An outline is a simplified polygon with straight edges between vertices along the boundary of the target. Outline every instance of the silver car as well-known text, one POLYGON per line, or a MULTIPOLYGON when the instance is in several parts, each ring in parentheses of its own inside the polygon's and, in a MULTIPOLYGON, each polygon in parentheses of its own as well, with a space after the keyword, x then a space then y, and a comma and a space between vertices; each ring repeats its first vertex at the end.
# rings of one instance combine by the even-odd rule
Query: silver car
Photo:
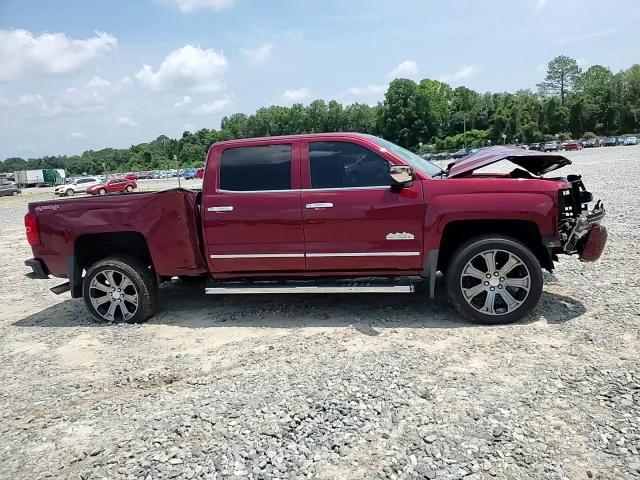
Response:
POLYGON ((0 196, 9 196, 18 194, 22 191, 14 184, 16 183, 7 183, 3 184, 0 184, 0 196))
POLYGON ((84 177, 82 178, 76 178, 73 182, 59 186, 54 189, 54 193, 59 196, 71 196, 77 193, 86 193, 86 190, 102 182, 98 177, 84 177))

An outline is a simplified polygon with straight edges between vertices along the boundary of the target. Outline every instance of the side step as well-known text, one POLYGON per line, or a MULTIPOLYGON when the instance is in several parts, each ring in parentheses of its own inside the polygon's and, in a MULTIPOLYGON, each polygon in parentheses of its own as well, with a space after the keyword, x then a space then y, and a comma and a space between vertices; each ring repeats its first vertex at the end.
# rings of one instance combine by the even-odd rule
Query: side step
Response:
POLYGON ((295 293, 299 294, 342 293, 413 293, 415 289, 415 283, 408 280, 401 282, 393 280, 373 280, 363 281, 338 281, 334 282, 302 281, 278 282, 257 281, 253 282, 210 282, 205 289, 205 294, 288 294, 295 293))

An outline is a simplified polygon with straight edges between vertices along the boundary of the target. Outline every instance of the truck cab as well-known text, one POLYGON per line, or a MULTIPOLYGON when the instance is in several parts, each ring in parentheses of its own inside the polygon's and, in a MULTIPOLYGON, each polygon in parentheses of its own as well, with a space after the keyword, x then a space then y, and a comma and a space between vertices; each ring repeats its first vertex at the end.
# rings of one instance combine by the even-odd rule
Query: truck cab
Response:
POLYGON ((35 257, 27 262, 37 276, 61 276, 70 280, 58 290, 71 290, 72 296, 83 296, 91 313, 101 321, 143 321, 156 309, 156 284, 169 277, 207 277, 207 294, 312 293, 409 293, 421 282, 426 282, 428 295, 433 296, 438 272, 442 272, 450 300, 464 317, 480 323, 509 323, 523 317, 536 306, 543 287, 541 268, 551 271, 560 254, 577 254, 584 262, 597 260, 605 247, 606 231, 600 224, 605 210, 599 203, 589 212, 588 205, 593 199, 578 176, 544 178, 547 173, 572 163, 563 156, 497 146, 457 160, 444 170, 399 146, 377 137, 349 132, 235 140, 213 144, 208 153, 201 192, 174 191, 128 195, 127 200, 111 197, 31 204, 25 221, 35 257), (513 171, 494 174, 482 173, 478 170, 503 160, 516 164, 513 171), (78 210, 91 210, 91 215, 78 215, 78 210))

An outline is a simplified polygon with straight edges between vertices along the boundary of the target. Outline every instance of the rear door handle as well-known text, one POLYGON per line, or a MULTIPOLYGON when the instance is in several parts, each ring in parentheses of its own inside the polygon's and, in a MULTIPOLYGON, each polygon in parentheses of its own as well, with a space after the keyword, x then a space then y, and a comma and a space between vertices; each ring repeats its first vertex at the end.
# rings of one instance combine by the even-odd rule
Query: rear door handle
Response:
POLYGON ((226 212, 233 211, 234 207, 232 206, 220 206, 216 207, 209 207, 207 210, 210 212, 226 212))
POLYGON ((310 203, 305 206, 308 209, 314 209, 331 208, 334 206, 333 203, 310 203))

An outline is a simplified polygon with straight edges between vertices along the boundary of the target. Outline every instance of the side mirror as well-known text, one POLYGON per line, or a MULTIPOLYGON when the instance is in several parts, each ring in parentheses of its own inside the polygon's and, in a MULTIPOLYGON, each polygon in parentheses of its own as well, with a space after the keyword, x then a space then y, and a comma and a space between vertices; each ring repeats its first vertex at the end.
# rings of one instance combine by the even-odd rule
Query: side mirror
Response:
POLYGON ((409 166, 403 165, 391 165, 389 173, 391 180, 391 184, 392 188, 404 188, 409 186, 414 179, 414 173, 413 169, 409 166))

